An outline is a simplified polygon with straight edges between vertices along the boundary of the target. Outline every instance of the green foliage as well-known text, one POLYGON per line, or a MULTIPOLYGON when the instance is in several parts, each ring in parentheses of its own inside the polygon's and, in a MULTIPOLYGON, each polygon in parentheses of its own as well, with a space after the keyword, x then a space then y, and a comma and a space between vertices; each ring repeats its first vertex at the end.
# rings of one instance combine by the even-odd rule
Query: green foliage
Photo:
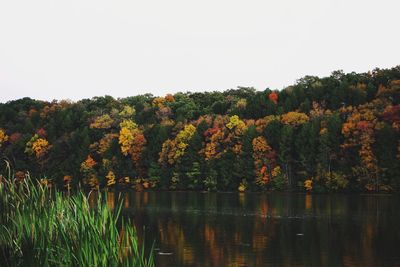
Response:
POLYGON ((186 186, 190 189, 196 189, 198 188, 201 181, 201 173, 200 164, 197 162, 193 162, 192 166, 188 172, 186 172, 186 176, 188 177, 188 186, 186 186))
POLYGON ((204 186, 207 191, 216 191, 217 189, 218 182, 217 181, 217 173, 214 169, 210 170, 208 174, 204 180, 204 186))
POLYGON ((344 175, 336 172, 332 172, 331 174, 327 176, 326 183, 326 187, 330 190, 336 191, 346 189, 347 186, 349 182, 344 175))
POLYGON ((161 169, 157 163, 153 162, 152 162, 149 168, 148 175, 151 182, 152 182, 154 186, 156 186, 160 183, 162 174, 161 171, 161 169))
POLYGON ((72 176, 71 186, 76 186, 90 179, 95 186, 106 186, 106 175, 111 171, 115 174, 116 186, 127 186, 122 182, 127 176, 133 181, 143 181, 143 188, 191 190, 237 190, 244 180, 247 184, 246 190, 262 190, 277 189, 304 190, 304 180, 313 179, 313 191, 339 190, 400 191, 400 66, 389 69, 377 69, 367 73, 346 73, 337 70, 327 77, 306 76, 281 91, 268 89, 258 91, 250 87, 240 87, 222 92, 188 92, 158 97, 148 94, 118 99, 108 96, 85 99, 77 102, 63 101, 46 102, 25 98, 0 104, 0 153, 18 170, 31 171, 33 175, 54 177, 55 184, 63 186, 63 176, 72 176), (280 167, 280 175, 271 179, 273 169, 267 159, 258 158, 256 164, 253 154, 252 140, 263 137, 273 151, 274 165, 280 167), (82 162, 86 160, 89 154, 98 164, 88 172, 80 172, 82 162), (337 174, 343 175, 349 183, 343 188, 341 179, 331 178, 337 174), (257 177, 264 179, 264 187, 255 186, 257 177))
POLYGON ((287 183, 287 181, 284 174, 280 173, 278 175, 271 180, 271 188, 278 191, 284 191, 282 190, 286 189, 287 183))

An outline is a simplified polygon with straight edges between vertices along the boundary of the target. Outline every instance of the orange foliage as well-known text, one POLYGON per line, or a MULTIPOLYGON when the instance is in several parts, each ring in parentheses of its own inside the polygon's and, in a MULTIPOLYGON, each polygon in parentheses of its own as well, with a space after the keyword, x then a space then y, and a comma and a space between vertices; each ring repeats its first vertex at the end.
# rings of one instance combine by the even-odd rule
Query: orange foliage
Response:
POLYGON ((264 129, 268 126, 268 124, 275 120, 280 120, 280 116, 270 115, 263 118, 259 119, 255 122, 257 132, 262 133, 264 129))
POLYGON ((201 152, 204 152, 204 156, 206 160, 216 159, 220 158, 223 154, 229 150, 236 154, 242 153, 241 137, 247 129, 247 124, 236 115, 233 116, 229 117, 229 121, 227 121, 228 117, 217 116, 214 121, 212 128, 207 129, 204 133, 206 140, 205 149, 201 152))
POLYGON ((119 143, 121 146, 121 151, 124 156, 130 155, 132 160, 134 161, 137 167, 139 167, 140 163, 141 154, 143 150, 146 143, 146 140, 142 132, 133 121, 129 120, 124 120, 120 125, 121 128, 119 136, 119 143))
POLYGON ((97 163, 89 154, 87 158, 81 165, 81 168, 89 170, 87 169, 93 169, 93 168, 97 163))
POLYGON ((217 131, 208 138, 209 142, 206 143, 205 150, 205 159, 208 160, 215 158, 219 158, 222 155, 223 151, 223 147, 224 133, 221 129, 215 128, 211 128, 214 130, 211 132, 217 131))
POLYGON ((313 181, 312 179, 308 179, 304 181, 304 188, 308 191, 312 191, 313 185, 313 181))
POLYGON ((22 171, 17 171, 15 174, 15 179, 17 183, 21 183, 25 180, 26 176, 24 172, 22 171))
POLYGON ((161 163, 166 162, 171 165, 175 163, 180 157, 184 155, 188 143, 194 134, 197 128, 190 124, 185 126, 183 130, 181 130, 173 140, 169 139, 164 142, 162 146, 162 150, 159 155, 159 162, 161 163))
POLYGON ((65 175, 63 178, 64 184, 64 188, 69 191, 70 189, 71 191, 71 186, 72 176, 68 175, 65 175))
POLYGON ((167 94, 165 97, 165 101, 168 102, 175 102, 175 100, 172 94, 167 94))
POLYGON ((110 134, 106 134, 102 139, 101 137, 100 141, 95 143, 90 146, 90 148, 95 150, 100 154, 102 154, 106 152, 109 148, 113 140, 119 137, 119 135, 115 133, 108 133, 110 134))
POLYGON ((366 188, 371 188, 375 178, 380 171, 377 164, 376 156, 374 155, 372 147, 375 141, 375 129, 380 128, 376 115, 378 112, 379 106, 383 103, 379 102, 373 102, 368 104, 362 105, 357 108, 353 108, 346 121, 342 126, 342 132, 346 139, 342 147, 345 148, 359 146, 359 154, 362 166, 367 170, 366 177, 361 177, 361 179, 365 179, 366 188))
POLYGON ((40 138, 39 137, 37 134, 35 134, 26 145, 25 153, 29 154, 30 155, 35 154, 36 158, 42 158, 51 148, 52 147, 46 139, 40 138))
POLYGON ((143 150, 146 143, 146 140, 144 136, 141 132, 138 132, 134 137, 131 149, 130 150, 131 158, 133 161, 137 163, 140 159, 141 158, 141 154, 143 150))
POLYGON ((256 184, 262 186, 266 186, 269 182, 273 175, 272 171, 276 168, 276 154, 268 144, 266 139, 261 136, 253 139, 252 143, 253 147, 253 157, 255 165, 256 184))
POLYGON ((99 183, 97 178, 95 174, 94 167, 95 165, 96 167, 97 163, 89 154, 87 158, 84 162, 82 162, 80 170, 84 176, 83 184, 91 186, 89 187, 93 189, 98 189, 99 187, 99 183))

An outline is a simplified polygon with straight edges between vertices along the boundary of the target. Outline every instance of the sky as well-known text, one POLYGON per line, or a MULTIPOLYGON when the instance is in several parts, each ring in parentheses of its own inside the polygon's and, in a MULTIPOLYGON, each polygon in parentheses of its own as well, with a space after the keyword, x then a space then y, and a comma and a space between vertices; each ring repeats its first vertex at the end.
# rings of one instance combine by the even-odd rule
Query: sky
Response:
POLYGON ((43 0, 0 0, 0 102, 26 97, 43 100, 64 99, 76 100, 107 95, 123 97, 147 93, 159 95, 181 91, 220 91, 241 86, 252 86, 259 90, 269 89, 281 89, 296 82, 300 78, 306 75, 328 76, 333 70, 364 72, 377 68, 389 68, 400 64, 400 40, 398 15, 400 0, 262 0, 203 0, 199 1, 185 0, 136 1, 132 0, 71 0, 65 1, 43 0))

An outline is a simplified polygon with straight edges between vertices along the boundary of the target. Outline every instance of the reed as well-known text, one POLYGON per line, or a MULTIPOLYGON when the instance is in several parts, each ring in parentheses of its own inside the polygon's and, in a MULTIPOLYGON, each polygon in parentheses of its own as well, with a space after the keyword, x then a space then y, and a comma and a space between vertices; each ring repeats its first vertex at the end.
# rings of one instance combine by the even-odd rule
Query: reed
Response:
POLYGON ((82 192, 66 197, 65 193, 52 189, 31 180, 28 173, 25 180, 19 184, 15 184, 10 177, 0 182, 0 261, 2 266, 138 266, 154 266, 154 256, 151 248, 149 253, 145 253, 144 244, 139 245, 135 229, 132 223, 128 220, 124 220, 121 215, 121 202, 115 210, 110 210, 102 199, 100 193, 95 207, 90 207, 88 197, 82 192))

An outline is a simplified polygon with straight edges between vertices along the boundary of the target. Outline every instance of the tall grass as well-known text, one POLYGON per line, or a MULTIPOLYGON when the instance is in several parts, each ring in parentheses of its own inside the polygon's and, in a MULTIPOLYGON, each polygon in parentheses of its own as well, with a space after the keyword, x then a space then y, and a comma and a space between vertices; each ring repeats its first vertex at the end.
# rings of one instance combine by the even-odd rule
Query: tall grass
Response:
POLYGON ((64 196, 63 193, 34 182, 28 176, 25 181, 17 185, 8 179, 0 181, 0 266, 7 266, 140 266, 154 266, 153 256, 152 252, 145 253, 144 245, 139 246, 134 226, 128 221, 124 221, 120 215, 122 204, 114 210, 110 210, 99 196, 96 207, 90 208, 88 198, 81 192, 71 196, 64 196))

